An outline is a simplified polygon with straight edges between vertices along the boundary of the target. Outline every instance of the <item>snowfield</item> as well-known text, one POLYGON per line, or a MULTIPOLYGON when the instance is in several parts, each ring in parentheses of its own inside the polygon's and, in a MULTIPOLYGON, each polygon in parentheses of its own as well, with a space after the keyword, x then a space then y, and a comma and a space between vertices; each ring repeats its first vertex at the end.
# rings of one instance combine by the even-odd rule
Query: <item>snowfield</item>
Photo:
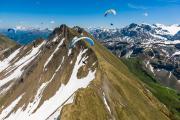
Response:
POLYGON ((59 114, 60 116, 60 114, 63 106, 65 105, 73 103, 74 99, 74 93, 63 105, 62 107, 61 105, 61 107, 57 109, 54 113, 47 118, 47 120, 55 120, 59 117, 60 118, 59 114))
MULTIPOLYGON (((42 42, 39 46, 32 49, 31 52, 23 57, 15 63, 12 65, 11 66, 8 70, 8 67, 7 70, 9 73, 5 78, 1 79, 0 80, 0 88, 7 83, 13 80, 19 79, 18 78, 22 75, 24 71, 23 68, 26 66, 36 58, 41 51, 40 49, 45 43, 46 42, 42 42)), ((19 49, 16 51, 15 52, 13 56, 9 56, 11 57, 6 59, 9 59, 6 61, 11 61, 12 58, 18 54, 20 49, 19 49)), ((8 66, 10 65, 8 64, 10 63, 6 62, 8 65, 4 65, 6 66, 8 66)))
POLYGON ((21 99, 23 95, 20 96, 15 100, 10 104, 12 105, 9 105, 6 109, 1 112, 0 117, 1 120, 4 119, 5 119, 6 115, 7 117, 9 113, 11 113, 14 108, 18 103, 21 99))
POLYGON ((53 75, 51 81, 50 79, 47 83, 43 83, 37 92, 33 101, 26 106, 28 107, 23 106, 18 109, 17 111, 13 112, 8 116, 7 116, 13 109, 20 100, 20 98, 14 102, 11 103, 8 107, 4 109, 2 113, 4 113, 4 111, 7 111, 6 114, 0 114, 0 118, 5 118, 5 120, 30 120, 44 120, 49 119, 47 120, 52 120, 56 119, 59 115, 62 107, 66 104, 72 103, 74 97, 72 97, 79 88, 86 88, 93 79, 95 79, 95 76, 96 70, 92 71, 89 68, 89 72, 87 76, 83 78, 79 79, 77 77, 78 70, 84 65, 83 61, 84 61, 89 57, 87 56, 82 57, 87 51, 89 49, 84 50, 81 50, 78 56, 73 69, 72 72, 72 73, 68 82, 65 86, 63 83, 60 87, 52 97, 44 102, 37 110, 37 107, 42 96, 42 94, 48 83, 52 81, 52 80, 56 74, 57 71, 60 70, 62 64, 64 60, 63 58, 62 61, 59 66, 56 70, 54 75, 53 75), (9 107, 11 107, 11 110, 9 110, 9 107))
POLYGON ((180 26, 179 26, 176 24, 167 26, 162 24, 156 24, 156 26, 162 28, 163 30, 167 30, 168 32, 168 34, 175 35, 179 30, 180 32, 180 26))
POLYGON ((19 49, 18 49, 15 51, 7 58, 2 61, 0 61, 0 72, 1 72, 7 68, 8 66, 9 68, 10 63, 19 53, 21 49, 20 47, 19 49))
POLYGON ((176 51, 178 52, 175 52, 172 56, 180 55, 180 51, 176 51))
POLYGON ((52 59, 55 53, 59 50, 65 39, 64 37, 57 46, 53 53, 51 55, 47 60, 45 64, 44 65, 44 70, 46 68, 49 63, 52 59))
POLYGON ((170 44, 176 44, 180 43, 180 40, 176 40, 172 41, 166 41, 163 43, 167 45, 170 44))

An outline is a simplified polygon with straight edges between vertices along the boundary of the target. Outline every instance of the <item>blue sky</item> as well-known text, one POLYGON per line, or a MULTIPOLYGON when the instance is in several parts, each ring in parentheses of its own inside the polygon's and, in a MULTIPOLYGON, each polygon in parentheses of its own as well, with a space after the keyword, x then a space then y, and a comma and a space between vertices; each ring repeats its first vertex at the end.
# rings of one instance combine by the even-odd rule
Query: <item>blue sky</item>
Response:
POLYGON ((106 27, 110 27, 111 21, 117 27, 121 27, 129 24, 133 22, 138 23, 146 22, 152 24, 152 23, 173 24, 180 24, 180 0, 0 0, 0 27, 13 27, 19 25, 25 26, 44 27, 42 28, 49 27, 51 28, 59 25, 63 23, 67 24, 71 26, 78 25, 84 27, 99 27, 101 26, 106 27), (111 8, 115 9, 118 13, 117 16, 112 16, 105 18, 103 15, 106 10, 111 8))

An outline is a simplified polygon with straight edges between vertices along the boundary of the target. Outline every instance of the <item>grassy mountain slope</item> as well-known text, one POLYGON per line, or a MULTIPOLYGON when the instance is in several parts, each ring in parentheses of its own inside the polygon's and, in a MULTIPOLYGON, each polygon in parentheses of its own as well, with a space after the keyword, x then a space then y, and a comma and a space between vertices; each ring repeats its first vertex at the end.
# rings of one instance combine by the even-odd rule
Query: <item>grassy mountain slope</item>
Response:
POLYGON ((165 87, 159 83, 149 74, 142 68, 142 62, 140 60, 133 58, 131 59, 123 59, 123 61, 128 67, 131 72, 135 75, 142 81, 147 84, 146 85, 146 86, 153 94, 155 96, 163 103, 164 103, 171 112, 171 118, 174 119, 180 120, 180 94, 175 91, 175 90, 165 87))
POLYGON ((16 45, 17 45, 17 43, 3 35, 0 35, 0 50, 7 49, 5 48, 10 48, 16 45))
POLYGON ((20 45, 17 44, 17 43, 5 36, 0 34, 0 60, 1 60, 5 58, 10 55, 13 51, 19 47, 20 45))
POLYGON ((166 107, 159 102, 145 87, 140 81, 139 83, 139 78, 132 74, 130 70, 116 57, 105 48, 101 46, 97 41, 95 45, 92 49, 95 53, 98 59, 98 71, 96 75, 96 79, 92 82, 88 88, 84 89, 77 93, 75 100, 73 104, 67 105, 63 108, 60 119, 65 120, 77 119, 88 120, 94 119, 101 120, 109 119, 128 120, 154 120, 159 119, 163 120, 170 119, 169 112, 166 107), (105 97, 108 104, 110 108, 110 112, 105 106, 103 100, 103 96, 105 97))

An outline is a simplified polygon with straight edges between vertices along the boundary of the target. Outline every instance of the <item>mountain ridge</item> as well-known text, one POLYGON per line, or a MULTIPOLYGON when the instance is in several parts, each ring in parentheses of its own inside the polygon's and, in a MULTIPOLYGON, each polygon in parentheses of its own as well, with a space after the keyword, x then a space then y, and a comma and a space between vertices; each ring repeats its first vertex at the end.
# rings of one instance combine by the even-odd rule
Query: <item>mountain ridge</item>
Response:
MULTIPOLYGON (((125 27, 121 28, 110 28, 112 29, 104 28, 95 28, 87 29, 90 33, 94 35, 96 38, 105 40, 106 39, 113 37, 113 39, 118 39, 118 37, 127 41, 128 41, 132 40, 134 42, 141 42, 141 39, 145 39, 148 40, 152 39, 165 40, 177 40, 175 36, 177 36, 176 33, 177 35, 179 30, 180 32, 180 28, 179 25, 171 25, 167 26, 162 24, 152 24, 152 25, 144 23, 140 24, 132 23, 131 24, 125 27), (134 38, 136 41, 133 40, 134 38)), ((145 42, 144 40, 143 42, 145 42)))
MULTIPOLYGON (((103 45, 105 46, 120 58, 122 57, 125 58, 131 58, 135 57, 141 59, 139 60, 144 60, 144 65, 147 70, 156 77, 157 80, 168 87, 175 89, 179 91, 180 89, 180 85, 179 78, 180 80, 179 64, 179 59, 180 61, 179 54, 180 56, 179 47, 180 41, 178 36, 179 32, 178 33, 174 35, 170 35, 167 29, 170 29, 170 26, 161 25, 137 24, 133 23, 128 26, 119 30, 118 29, 114 32, 112 32, 113 30, 114 29, 103 32, 103 30, 94 30, 90 33, 100 40, 103 45), (158 27, 160 26, 164 26, 162 28, 158 27), (93 34, 94 32, 95 31, 96 34, 93 34)), ((179 25, 172 25, 172 28, 177 27, 179 30, 179 25)))
POLYGON ((60 119, 64 120, 79 119, 111 119, 134 120, 143 119, 147 120, 158 119, 167 120, 171 119, 170 112, 165 105, 158 101, 139 79, 129 71, 127 66, 108 50, 104 47, 89 34, 79 27, 70 28, 65 25, 61 25, 58 29, 57 27, 50 36, 48 41, 40 40, 28 45, 15 50, 15 52, 18 51, 15 57, 11 59, 1 72, 0 77, 0 87, 3 92, 0 96, 0 119, 43 119, 60 119), (68 46, 72 38, 83 36, 91 37, 95 41, 95 46, 90 47, 85 41, 80 41, 77 43, 75 48, 69 49, 68 46), (15 73, 20 75, 15 77, 15 73))

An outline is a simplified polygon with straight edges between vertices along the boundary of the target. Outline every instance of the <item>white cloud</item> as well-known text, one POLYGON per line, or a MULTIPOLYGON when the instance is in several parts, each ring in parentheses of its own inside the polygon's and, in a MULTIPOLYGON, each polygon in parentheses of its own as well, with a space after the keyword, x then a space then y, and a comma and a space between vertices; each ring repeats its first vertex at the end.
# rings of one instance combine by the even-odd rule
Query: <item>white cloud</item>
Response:
POLYGON ((52 20, 52 21, 49 22, 52 24, 54 24, 56 22, 52 20))
POLYGON ((148 17, 149 15, 147 12, 143 14, 145 17, 148 17))
POLYGON ((148 9, 146 6, 138 5, 133 4, 129 3, 128 2, 128 7, 134 9, 144 9, 142 10, 148 9))

